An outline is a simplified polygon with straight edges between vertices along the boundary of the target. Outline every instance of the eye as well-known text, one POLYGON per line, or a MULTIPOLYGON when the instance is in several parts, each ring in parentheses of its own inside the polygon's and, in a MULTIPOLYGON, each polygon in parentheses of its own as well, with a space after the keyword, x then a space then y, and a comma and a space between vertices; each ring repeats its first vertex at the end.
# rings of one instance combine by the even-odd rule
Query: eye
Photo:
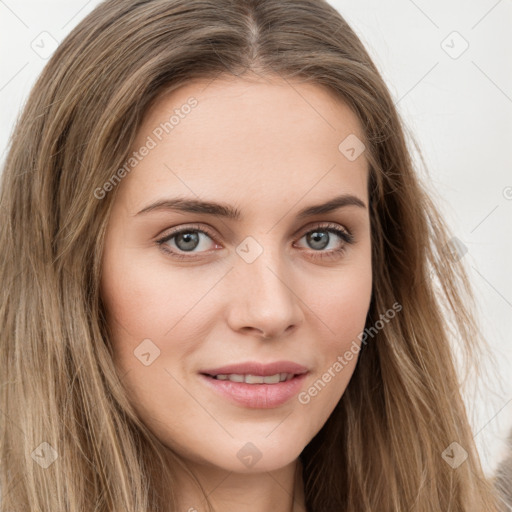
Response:
MULTIPOLYGON (((163 251, 179 259, 186 259, 192 257, 181 253, 192 253, 199 247, 205 249, 205 245, 209 245, 205 242, 204 238, 214 241, 213 235, 207 230, 198 226, 189 226, 189 227, 177 229, 156 242, 161 246, 163 251), (175 248, 169 248, 168 242, 171 242, 172 240, 175 248)), ((204 251, 195 251, 198 252, 205 252, 204 251)))
MULTIPOLYGON (((216 242, 215 237, 209 230, 197 225, 192 225, 184 228, 176 229, 156 242, 164 252, 177 259, 182 260, 192 260, 200 253, 208 252, 208 238, 211 244, 218 248, 222 247, 216 242)), ((306 232, 300 239, 306 238, 307 243, 312 249, 309 256, 314 259, 318 258, 325 259, 335 259, 341 257, 346 248, 346 244, 351 244, 355 241, 353 235, 336 224, 326 223, 306 232), (324 250, 330 245, 335 245, 328 250, 324 250)))
POLYGON ((301 238, 305 238, 307 243, 313 250, 310 256, 314 259, 318 258, 323 259, 335 259, 341 257, 345 251, 347 244, 355 243, 353 235, 336 224, 327 223, 327 224, 317 226, 316 228, 305 233, 301 238), (335 246, 326 251, 324 250, 331 244, 335 246))

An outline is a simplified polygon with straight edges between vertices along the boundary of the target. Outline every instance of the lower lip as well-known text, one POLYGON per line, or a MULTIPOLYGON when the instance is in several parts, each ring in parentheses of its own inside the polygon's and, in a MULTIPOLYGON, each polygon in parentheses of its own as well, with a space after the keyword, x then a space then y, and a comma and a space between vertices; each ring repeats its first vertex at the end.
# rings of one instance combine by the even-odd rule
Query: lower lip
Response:
POLYGON ((298 393, 305 379, 307 374, 296 375, 288 381, 272 384, 251 384, 234 382, 226 380, 218 380, 203 374, 199 375, 209 387, 218 393, 236 403, 248 408, 253 408, 266 409, 279 407, 287 402, 298 393))

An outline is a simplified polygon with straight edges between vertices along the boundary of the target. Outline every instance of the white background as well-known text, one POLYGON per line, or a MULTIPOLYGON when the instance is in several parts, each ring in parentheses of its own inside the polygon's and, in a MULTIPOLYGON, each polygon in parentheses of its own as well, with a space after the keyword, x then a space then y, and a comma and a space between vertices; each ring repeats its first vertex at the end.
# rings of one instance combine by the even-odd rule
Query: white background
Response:
MULTIPOLYGON (((481 313, 480 319, 500 367, 490 371, 502 380, 490 381, 477 399, 466 399, 475 438, 486 473, 491 474, 504 454, 506 436, 512 424, 512 345, 510 335, 512 328, 512 278, 509 266, 512 262, 512 151, 512 2, 508 0, 443 1, 439 0, 330 0, 362 39, 387 83, 406 123, 419 143, 429 171, 428 186, 436 191, 437 201, 457 237, 469 251, 463 256, 476 291, 481 313)), ((45 58, 79 21, 98 4, 98 0, 34 1, 0 0, 0 103, 2 115, 0 126, 0 155, 2 163, 13 125, 37 76, 45 64, 45 58)))

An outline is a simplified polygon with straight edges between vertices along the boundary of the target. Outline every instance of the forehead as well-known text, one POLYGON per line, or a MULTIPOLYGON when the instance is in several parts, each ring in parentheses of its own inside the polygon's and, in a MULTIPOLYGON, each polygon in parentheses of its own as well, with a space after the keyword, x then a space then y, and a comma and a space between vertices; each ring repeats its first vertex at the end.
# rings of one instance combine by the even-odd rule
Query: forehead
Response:
POLYGON ((310 83, 301 83, 279 78, 252 80, 236 78, 220 78, 213 80, 197 80, 160 97, 146 113, 132 149, 136 151, 146 145, 153 146, 122 183, 123 195, 129 195, 130 203, 139 206, 144 199, 160 196, 165 192, 208 197, 228 194, 239 202, 262 200, 284 201, 283 193, 291 200, 307 194, 311 200, 340 192, 357 194, 366 202, 367 162, 364 154, 352 161, 339 147, 350 136, 364 142, 364 133, 357 117, 347 105, 326 88, 310 83))

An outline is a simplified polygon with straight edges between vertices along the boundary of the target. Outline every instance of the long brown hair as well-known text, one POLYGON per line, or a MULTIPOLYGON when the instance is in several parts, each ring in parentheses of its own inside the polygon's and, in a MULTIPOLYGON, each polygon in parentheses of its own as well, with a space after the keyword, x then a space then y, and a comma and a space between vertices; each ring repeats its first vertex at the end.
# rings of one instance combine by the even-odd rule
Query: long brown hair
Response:
POLYGON ((232 74, 242 77, 247 71, 325 86, 351 107, 364 126, 369 161, 373 273, 374 288, 367 323, 370 327, 397 301, 403 310, 365 345, 347 389, 328 421, 301 454, 306 503, 309 512, 358 511, 494 511, 497 503, 481 467, 464 406, 450 342, 452 334, 458 340, 469 369, 484 343, 471 311, 472 297, 468 279, 448 230, 414 167, 395 104, 363 45, 338 12, 323 0, 107 0, 94 9, 57 48, 35 85, 14 131, 2 176, 0 211, 1 283, 0 399, 2 512, 36 510, 83 512, 168 510, 176 495, 173 476, 180 459, 167 460, 162 454, 167 451, 136 416, 115 370, 99 288, 103 237, 116 190, 99 199, 93 194, 124 164, 144 114, 159 96, 193 80, 232 74), (455 449, 468 456, 458 467, 448 462, 455 449))

